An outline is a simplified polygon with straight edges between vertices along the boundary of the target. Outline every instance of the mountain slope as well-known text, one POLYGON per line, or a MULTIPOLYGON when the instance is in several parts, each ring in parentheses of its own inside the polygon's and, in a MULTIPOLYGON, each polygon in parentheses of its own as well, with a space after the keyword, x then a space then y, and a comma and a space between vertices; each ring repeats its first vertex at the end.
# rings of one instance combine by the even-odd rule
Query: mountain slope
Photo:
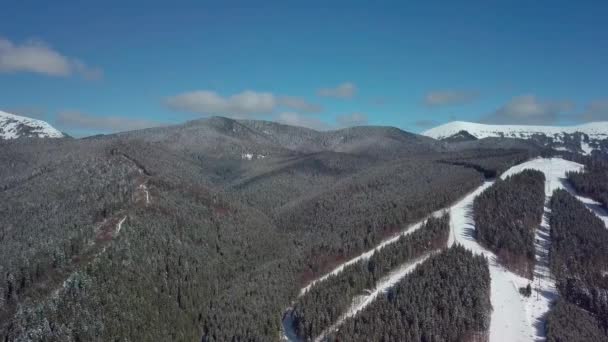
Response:
POLYGON ((0 111, 0 139, 15 139, 23 137, 55 138, 61 138, 65 135, 46 122, 41 120, 37 120, 0 111))
POLYGON ((0 151, 0 340, 97 341, 129 339, 134 340, 277 341, 281 314, 295 297, 299 289, 337 263, 370 248, 415 221, 448 204, 478 185, 486 174, 530 156, 526 150, 498 150, 445 152, 445 143, 389 127, 359 127, 338 131, 320 132, 298 127, 216 118, 176 125, 81 139, 13 139, 3 142, 0 151))

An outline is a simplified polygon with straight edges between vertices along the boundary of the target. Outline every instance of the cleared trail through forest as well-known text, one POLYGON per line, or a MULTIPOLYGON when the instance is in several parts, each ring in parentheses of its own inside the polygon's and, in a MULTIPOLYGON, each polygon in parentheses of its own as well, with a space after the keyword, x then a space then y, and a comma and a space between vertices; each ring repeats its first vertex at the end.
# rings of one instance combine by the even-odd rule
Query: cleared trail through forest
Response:
MULTIPOLYGON (((450 207, 436 211, 431 215, 438 216, 447 211, 450 213, 450 233, 447 247, 457 243, 476 253, 485 255, 489 260, 491 279, 491 301, 493 308, 489 333, 490 341, 545 341, 544 323, 551 304, 557 297, 554 280, 551 275, 549 268, 548 252, 550 248, 550 229, 547 219, 549 212, 547 206, 540 226, 536 231, 536 261, 533 281, 509 271, 499 264, 495 254, 481 246, 475 239, 475 227, 472 210, 474 199, 482 192, 493 184, 494 180, 486 182, 450 207), (532 283, 533 293, 528 299, 519 293, 519 288, 524 286, 532 283)), ((535 169, 543 172, 546 178, 545 185, 546 204, 555 189, 564 188, 574 195, 608 225, 608 213, 596 202, 588 198, 577 195, 565 178, 568 171, 581 171, 584 165, 558 158, 537 158, 514 166, 501 175, 502 179, 527 169, 535 169)), ((314 341, 322 341, 326 334, 338 328, 346 318, 354 316, 410 272, 423 260, 418 259, 415 263, 403 266, 390 274, 399 276, 389 281, 379 282, 372 294, 353 301, 353 306, 335 323, 314 341)), ((420 228, 426 217, 396 236, 383 242, 373 249, 343 263, 327 274, 317 279, 301 289, 299 296, 305 294, 309 289, 333 275, 339 274, 347 266, 361 260, 369 259, 375 252, 420 228)), ((299 341, 293 329, 289 308, 283 318, 281 340, 286 341, 299 341)))
MULTIPOLYGON (((565 188, 572 192, 572 188, 568 184, 566 177, 567 171, 579 171, 583 169, 583 165, 559 158, 538 158, 514 166, 501 175, 502 179, 527 169, 534 169, 543 172, 545 176, 545 211, 540 225, 535 231, 535 251, 536 259, 533 280, 527 279, 507 270, 498 263, 495 255, 478 244, 474 237, 475 227, 472 210, 472 204, 476 195, 472 194, 469 203, 463 202, 464 207, 456 207, 451 212, 451 226, 453 233, 454 241, 477 253, 484 254, 490 260, 491 286, 491 300, 493 307, 490 328, 490 341, 542 341, 546 340, 545 327, 546 316, 552 303, 558 296, 555 285, 555 281, 551 274, 549 267, 550 229, 548 222, 549 209, 547 204, 554 191, 559 188, 565 188), (532 284, 533 292, 530 297, 523 297, 519 292, 519 288, 527 285, 532 284)), ((594 206, 586 206, 601 218, 601 211, 594 210, 594 206)), ((488 182, 486 187, 491 186, 492 182, 488 182)), ((583 198, 584 203, 591 200, 583 198)))
POLYGON ((322 334, 313 340, 316 342, 322 342, 328 334, 334 331, 342 325, 346 319, 354 316, 373 302, 379 295, 384 294, 406 276, 414 270, 416 266, 425 261, 433 252, 430 252, 412 262, 406 263, 402 265, 378 282, 373 290, 369 294, 360 296, 353 298, 353 302, 350 308, 331 326, 321 333, 322 334))

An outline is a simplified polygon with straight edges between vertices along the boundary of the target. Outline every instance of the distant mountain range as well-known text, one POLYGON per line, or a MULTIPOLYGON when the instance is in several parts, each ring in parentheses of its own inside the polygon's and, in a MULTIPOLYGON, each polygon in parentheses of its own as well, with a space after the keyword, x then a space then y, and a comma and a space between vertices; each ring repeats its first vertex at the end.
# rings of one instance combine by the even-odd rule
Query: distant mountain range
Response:
POLYGON ((0 111, 0 139, 15 139, 23 137, 55 138, 66 137, 63 133, 56 129, 46 122, 41 120, 33 119, 0 111))
POLYGON ((608 122, 596 122, 573 126, 546 126, 524 125, 492 125, 458 121, 453 121, 422 132, 423 135, 447 142, 458 142, 489 138, 509 138, 533 140, 544 146, 560 150, 566 150, 590 155, 595 150, 608 151, 608 122))

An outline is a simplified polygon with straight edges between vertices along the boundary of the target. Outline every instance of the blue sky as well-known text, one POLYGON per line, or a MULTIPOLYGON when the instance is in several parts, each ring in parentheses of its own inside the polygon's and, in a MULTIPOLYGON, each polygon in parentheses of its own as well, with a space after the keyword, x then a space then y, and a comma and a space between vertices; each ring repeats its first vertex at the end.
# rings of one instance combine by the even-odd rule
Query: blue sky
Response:
POLYGON ((56 1, 50 7, 34 1, 6 1, 0 14, 0 110, 43 118, 59 128, 77 136, 179 122, 215 114, 243 118, 260 118, 324 129, 360 124, 389 125, 416 132, 453 120, 531 124, 567 124, 608 119, 608 1, 494 1, 463 2, 391 2, 377 1, 305 2, 171 1, 88 2, 56 1))

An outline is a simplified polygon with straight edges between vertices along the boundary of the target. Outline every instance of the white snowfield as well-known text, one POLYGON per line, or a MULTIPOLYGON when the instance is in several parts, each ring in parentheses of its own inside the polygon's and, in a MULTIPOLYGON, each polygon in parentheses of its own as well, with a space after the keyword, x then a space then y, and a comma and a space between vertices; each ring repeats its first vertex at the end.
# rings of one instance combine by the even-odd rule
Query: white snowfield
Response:
POLYGON ((63 133, 54 128, 45 121, 33 119, 0 111, 0 139, 15 139, 20 137, 19 132, 20 126, 26 126, 30 128, 31 135, 27 136, 35 136, 41 138, 59 138, 64 137, 63 133))
MULTIPOLYGON (((491 280, 491 302, 493 307, 489 332, 490 342, 545 341, 544 321, 551 304, 557 297, 555 281, 551 276, 549 269, 548 251, 550 247, 549 235, 550 231, 546 215, 550 209, 545 205, 545 213, 540 226, 536 231, 536 264, 532 281, 507 270, 498 263, 494 254, 477 243, 474 237, 475 228, 472 211, 473 202, 476 197, 495 182, 487 181, 472 192, 447 209, 450 214, 450 234, 447 246, 457 243, 476 253, 485 255, 489 261, 491 280), (530 283, 533 289, 532 295, 528 299, 519 293, 519 287, 524 287, 530 283)), ((546 205, 554 190, 564 188, 576 195, 567 182, 565 176, 568 171, 578 171, 583 169, 584 165, 558 158, 537 158, 512 167, 501 175, 503 179, 510 175, 516 174, 526 169, 535 169, 544 172, 546 180, 545 185, 546 205)), ((403 265, 381 281, 370 294, 353 301, 353 306, 317 340, 341 325, 346 318, 354 316, 380 295, 412 271, 422 260, 418 260, 413 264, 403 265)), ((421 227, 422 221, 411 226, 408 230, 393 238, 383 242, 375 248, 345 262, 328 274, 314 281, 300 291, 300 297, 316 284, 323 281, 332 274, 339 274, 346 266, 363 259, 368 259, 373 253, 387 245, 395 242, 400 237, 411 233, 421 227)), ((577 196, 587 207, 608 225, 608 214, 597 202, 581 196, 577 196)), ((282 341, 297 341, 297 336, 285 325, 289 325, 289 316, 283 323, 282 341)), ((431 215, 439 216, 447 210, 438 210, 431 215)))
POLYGON ((535 134, 540 134, 552 137, 559 137, 564 134, 570 134, 578 132, 587 134, 591 139, 604 139, 608 138, 608 122, 595 122, 572 126, 546 126, 524 125, 494 125, 460 121, 454 121, 430 129, 420 134, 437 139, 447 138, 463 130, 469 133, 479 139, 489 137, 495 137, 528 138, 535 134))

